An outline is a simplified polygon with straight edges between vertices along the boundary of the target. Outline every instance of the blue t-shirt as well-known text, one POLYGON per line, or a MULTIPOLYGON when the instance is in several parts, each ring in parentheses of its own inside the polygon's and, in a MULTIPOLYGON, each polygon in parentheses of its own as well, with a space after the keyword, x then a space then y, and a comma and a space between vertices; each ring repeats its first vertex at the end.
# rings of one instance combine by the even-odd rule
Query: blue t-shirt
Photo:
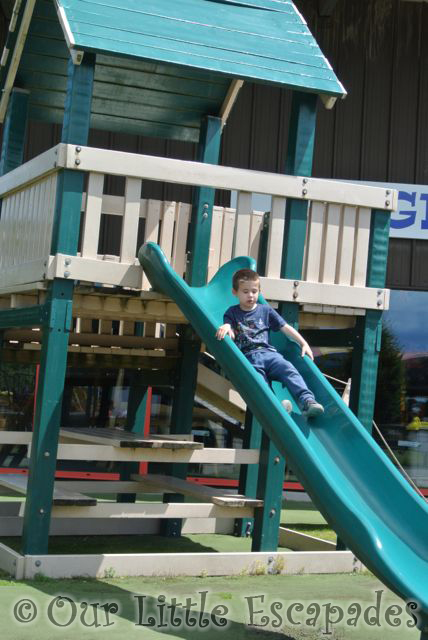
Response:
POLYGON ((275 348, 269 344, 269 330, 277 331, 286 324, 285 320, 269 305, 265 304, 257 304, 253 310, 249 311, 242 310, 238 304, 230 307, 224 314, 224 323, 230 324, 235 333, 235 343, 243 353, 248 353, 256 349, 263 349, 275 351, 275 348))

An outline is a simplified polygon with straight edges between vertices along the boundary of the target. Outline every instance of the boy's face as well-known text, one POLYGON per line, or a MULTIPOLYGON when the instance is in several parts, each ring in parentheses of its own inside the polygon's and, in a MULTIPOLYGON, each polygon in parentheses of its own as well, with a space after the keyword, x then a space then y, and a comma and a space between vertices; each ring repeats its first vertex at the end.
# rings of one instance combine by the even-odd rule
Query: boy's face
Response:
POLYGON ((242 310, 249 311, 255 308, 258 298, 260 290, 260 285, 259 281, 250 280, 248 281, 240 281, 239 284, 238 290, 232 289, 232 293, 238 298, 240 306, 242 310))

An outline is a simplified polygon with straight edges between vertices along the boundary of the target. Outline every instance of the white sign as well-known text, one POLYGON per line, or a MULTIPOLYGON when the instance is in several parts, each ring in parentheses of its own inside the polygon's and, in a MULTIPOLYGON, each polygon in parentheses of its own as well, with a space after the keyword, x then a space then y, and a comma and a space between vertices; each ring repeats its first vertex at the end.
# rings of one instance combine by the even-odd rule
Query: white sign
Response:
POLYGON ((364 184, 382 187, 390 187, 398 190, 398 206, 397 211, 392 212, 391 216, 390 237, 405 238, 428 239, 428 185, 419 185, 396 183, 391 183, 369 182, 364 181, 364 184))

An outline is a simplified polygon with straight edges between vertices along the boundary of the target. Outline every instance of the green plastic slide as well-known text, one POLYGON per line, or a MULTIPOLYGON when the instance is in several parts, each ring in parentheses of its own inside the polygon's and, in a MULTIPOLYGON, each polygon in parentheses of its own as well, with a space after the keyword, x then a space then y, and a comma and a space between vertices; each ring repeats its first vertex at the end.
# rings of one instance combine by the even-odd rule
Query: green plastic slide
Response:
POLYGON ((216 329, 222 322, 225 308, 238 302, 231 292, 232 274, 240 268, 255 268, 255 262, 249 257, 236 258, 222 267, 205 287, 189 287, 172 269, 158 245, 148 242, 140 249, 139 259, 154 289, 167 295, 174 300, 237 389, 309 494, 320 511, 344 542, 367 567, 404 600, 415 602, 423 618, 428 615, 428 505, 404 479, 311 360, 307 357, 302 358, 298 346, 280 333, 272 334, 273 344, 294 364, 325 409, 325 415, 309 420, 301 415, 294 401, 291 415, 286 414, 279 401, 292 396, 278 384, 274 384, 274 392, 249 363, 230 338, 220 341, 215 338, 216 329))

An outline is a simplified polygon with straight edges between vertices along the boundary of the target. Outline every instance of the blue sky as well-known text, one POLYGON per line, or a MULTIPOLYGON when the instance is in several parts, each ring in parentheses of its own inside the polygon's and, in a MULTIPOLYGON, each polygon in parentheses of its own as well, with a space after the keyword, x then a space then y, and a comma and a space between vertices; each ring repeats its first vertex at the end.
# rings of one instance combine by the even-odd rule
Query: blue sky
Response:
POLYGON ((398 340, 403 351, 406 352, 416 352, 424 351, 428 352, 428 292, 419 292, 397 291, 391 290, 390 309, 383 314, 384 323, 391 329, 398 340))

